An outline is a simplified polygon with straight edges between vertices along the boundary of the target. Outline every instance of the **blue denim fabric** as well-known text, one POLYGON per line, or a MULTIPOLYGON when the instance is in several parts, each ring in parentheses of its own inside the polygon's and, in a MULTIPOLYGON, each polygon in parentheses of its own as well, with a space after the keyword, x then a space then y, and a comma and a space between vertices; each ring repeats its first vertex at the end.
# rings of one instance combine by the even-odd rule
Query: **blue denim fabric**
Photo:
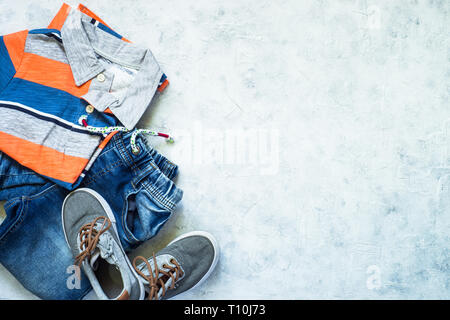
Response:
MULTIPOLYGON (((80 288, 70 289, 67 285, 68 280, 73 273, 69 267, 75 263, 64 237, 61 218, 62 204, 69 191, 45 179, 19 164, 0 151, 0 200, 6 200, 5 206, 6 218, 0 225, 0 261, 18 280, 23 286, 42 299, 81 299, 91 288, 88 280, 82 275, 80 288)), ((115 215, 120 239, 125 251, 129 251, 155 235, 172 214, 183 193, 172 181, 178 173, 178 167, 147 145, 145 139, 139 136, 136 141, 141 153, 133 155, 129 141, 131 134, 117 133, 102 152, 86 175, 80 186, 94 189, 106 199, 115 215)))

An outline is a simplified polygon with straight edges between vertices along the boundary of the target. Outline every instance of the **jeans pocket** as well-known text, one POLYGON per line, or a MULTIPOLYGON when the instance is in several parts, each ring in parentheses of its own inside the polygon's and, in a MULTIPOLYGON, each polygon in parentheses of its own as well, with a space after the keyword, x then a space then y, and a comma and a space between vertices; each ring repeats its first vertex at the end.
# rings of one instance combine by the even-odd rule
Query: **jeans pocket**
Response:
POLYGON ((148 172, 147 176, 139 181, 139 188, 137 192, 129 195, 127 199, 127 209, 124 216, 125 231, 132 245, 136 246, 156 235, 161 228, 170 217, 183 196, 183 191, 175 186, 173 181, 161 172, 156 166, 152 165, 148 172))
MULTIPOLYGON (((30 196, 22 196, 11 199, 4 203, 4 208, 6 217, 0 226, 0 243, 5 241, 8 235, 9 235, 19 228, 19 227, 29 213, 28 210, 31 201, 42 197, 54 189, 56 185, 48 181, 45 185, 41 186, 40 192, 30 196)), ((29 212, 32 214, 33 209, 29 212)))

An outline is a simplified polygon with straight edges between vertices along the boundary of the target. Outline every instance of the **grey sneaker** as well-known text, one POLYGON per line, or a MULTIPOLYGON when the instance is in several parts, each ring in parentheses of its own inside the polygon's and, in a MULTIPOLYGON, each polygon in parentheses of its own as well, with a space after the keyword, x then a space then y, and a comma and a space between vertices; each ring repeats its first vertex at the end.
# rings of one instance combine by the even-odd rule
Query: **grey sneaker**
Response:
POLYGON ((75 263, 82 268, 99 299, 115 299, 123 300, 128 299, 143 299, 145 295, 143 284, 125 253, 120 242, 116 227, 115 218, 107 202, 96 191, 86 188, 80 188, 70 193, 65 199, 62 208, 62 220, 65 237, 75 259, 75 263), (97 270, 109 268, 112 264, 120 275, 121 281, 120 286, 112 293, 107 294, 102 286, 99 275, 104 277, 107 272, 97 270), (116 295, 111 298, 108 295, 116 295))
POLYGON ((177 295, 197 287, 206 280, 212 272, 217 264, 219 255, 219 248, 217 242, 211 234, 201 231, 194 231, 180 236, 175 239, 165 248, 152 257, 147 259, 141 256, 136 257, 133 261, 134 268, 141 277, 147 291, 149 300, 169 299, 177 295))

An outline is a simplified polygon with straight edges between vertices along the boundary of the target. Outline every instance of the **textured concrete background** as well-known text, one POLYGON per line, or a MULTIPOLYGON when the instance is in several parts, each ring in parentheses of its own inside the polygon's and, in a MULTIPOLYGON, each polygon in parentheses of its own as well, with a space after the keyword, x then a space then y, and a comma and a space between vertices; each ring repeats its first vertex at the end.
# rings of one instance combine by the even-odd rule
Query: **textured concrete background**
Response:
MULTIPOLYGON (((172 83, 140 125, 172 132, 178 140, 172 146, 153 138, 153 145, 179 165, 181 170, 177 184, 186 191, 181 207, 158 235, 133 253, 150 253, 161 248, 177 235, 194 229, 208 230, 216 236, 222 248, 221 259, 216 271, 204 285, 183 297, 206 299, 293 299, 316 298, 333 299, 450 298, 450 259, 449 242, 450 220, 450 48, 450 2, 446 0, 408 1, 335 0, 297 1, 218 1, 214 0, 182 1, 89 1, 84 4, 100 15, 117 31, 137 43, 150 47, 172 83)), ((19 1, 1 0, 0 5, 0 29, 2 34, 46 26, 61 5, 60 1, 19 1)), ((4 268, 0 267, 0 298, 33 298, 4 268)))

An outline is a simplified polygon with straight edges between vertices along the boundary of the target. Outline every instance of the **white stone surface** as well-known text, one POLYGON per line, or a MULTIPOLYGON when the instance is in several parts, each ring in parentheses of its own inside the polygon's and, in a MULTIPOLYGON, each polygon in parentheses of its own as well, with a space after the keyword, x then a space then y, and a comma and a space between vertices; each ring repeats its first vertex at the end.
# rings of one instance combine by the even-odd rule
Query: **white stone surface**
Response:
MULTIPOLYGON (((450 299, 450 257, 449 242, 450 220, 450 109, 450 5, 450 1, 382 1, 366 0, 268 1, 264 0, 232 1, 202 0, 194 1, 95 1, 85 0, 84 4, 103 17, 114 29, 135 42, 150 47, 172 83, 140 124, 173 133, 178 140, 172 146, 152 138, 155 147, 181 166, 177 184, 186 191, 180 208, 157 236, 137 250, 146 254, 161 248, 177 235, 195 229, 206 230, 218 237, 222 251, 218 268, 204 285, 183 297, 189 299, 393 299, 450 299), (238 144, 231 143, 230 129, 241 133, 238 144)), ((46 26, 61 5, 60 1, 16 1, 0 1, 0 29, 2 34, 46 26)), ((4 268, 0 268, 0 298, 34 298, 4 268)))

